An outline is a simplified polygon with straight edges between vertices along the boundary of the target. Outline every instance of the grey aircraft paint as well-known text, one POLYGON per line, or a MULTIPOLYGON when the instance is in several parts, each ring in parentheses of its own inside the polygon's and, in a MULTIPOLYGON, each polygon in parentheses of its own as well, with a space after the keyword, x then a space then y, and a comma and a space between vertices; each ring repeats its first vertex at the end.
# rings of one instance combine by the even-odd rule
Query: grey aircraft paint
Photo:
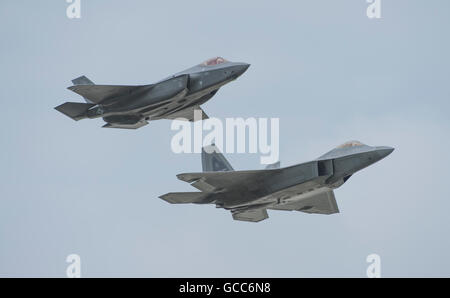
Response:
POLYGON ((269 166, 263 170, 235 171, 214 145, 205 147, 202 153, 203 173, 187 173, 177 175, 178 179, 189 183, 202 192, 168 193, 159 197, 168 202, 175 204, 185 203, 206 204, 214 204, 218 207, 231 211, 233 218, 237 220, 257 222, 268 218, 267 209, 277 210, 300 211, 307 213, 326 214, 340 213, 332 190, 341 186, 356 172, 382 159, 391 153, 395 149, 390 147, 371 147, 356 141, 350 141, 311 161, 279 169, 279 163, 269 166))
MULTIPOLYGON (((67 102, 56 107, 56 110, 77 121, 86 118, 92 119, 102 117, 107 124, 102 127, 135 129, 146 125, 150 120, 182 118, 194 122, 194 110, 202 110, 199 106, 213 97, 222 86, 236 79, 246 71, 250 65, 246 63, 230 62, 220 57, 216 57, 164 79, 154 84, 137 86, 109 85, 96 85, 85 76, 80 77, 72 81, 74 85, 67 88, 84 97, 86 103, 67 102)), ((203 111, 203 119, 208 118, 203 111)))

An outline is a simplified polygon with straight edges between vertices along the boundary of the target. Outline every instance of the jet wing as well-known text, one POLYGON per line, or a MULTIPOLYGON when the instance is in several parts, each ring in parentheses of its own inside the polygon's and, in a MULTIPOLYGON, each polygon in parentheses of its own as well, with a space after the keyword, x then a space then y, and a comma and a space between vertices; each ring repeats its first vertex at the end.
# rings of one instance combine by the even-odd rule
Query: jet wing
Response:
POLYGON ((252 171, 234 171, 212 172, 186 173, 177 175, 177 178, 183 181, 190 183, 195 187, 203 191, 208 191, 208 192, 220 190, 233 188, 239 185, 249 188, 254 182, 257 186, 257 182, 263 179, 275 171, 273 170, 254 170, 252 171), (245 185, 241 182, 246 181, 245 185))
POLYGON ((209 118, 205 112, 198 106, 192 106, 194 107, 185 108, 170 114, 163 115, 157 118, 165 119, 169 119, 173 120, 178 118, 182 118, 178 120, 182 120, 185 119, 191 122, 193 122, 197 119, 194 119, 194 111, 197 110, 201 111, 202 119, 200 120, 205 120, 209 118))
POLYGON ((300 200, 285 204, 281 204, 270 207, 270 209, 278 210, 282 210, 293 211, 293 210, 300 211, 307 213, 326 214, 330 214, 339 213, 339 211, 333 190, 326 188, 317 190, 316 192, 311 192, 311 194, 300 200))
POLYGON ((258 222, 266 219, 269 217, 266 209, 256 209, 252 210, 249 210, 241 212, 233 212, 232 215, 234 220, 245 221, 254 222, 258 222))
POLYGON ((103 102, 106 100, 135 92, 146 87, 149 88, 154 85, 127 86, 123 85, 75 85, 68 87, 68 89, 82 96, 92 102, 98 104, 103 102))
POLYGON ((215 181, 221 180, 238 179, 243 179, 255 177, 270 171, 262 170, 250 170, 248 171, 232 171, 210 172, 187 173, 177 174, 177 178, 183 181, 191 183, 197 181, 195 180, 204 179, 212 182, 215 181))

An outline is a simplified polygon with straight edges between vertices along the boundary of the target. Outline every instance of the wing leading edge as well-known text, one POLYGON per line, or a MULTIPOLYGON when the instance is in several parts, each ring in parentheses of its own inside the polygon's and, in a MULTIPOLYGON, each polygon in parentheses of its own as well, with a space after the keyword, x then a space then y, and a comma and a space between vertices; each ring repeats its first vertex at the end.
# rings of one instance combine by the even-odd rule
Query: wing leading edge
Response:
POLYGON ((337 204, 334 193, 332 189, 325 188, 317 190, 312 192, 300 200, 285 204, 281 204, 270 207, 270 209, 278 210, 295 211, 299 211, 307 213, 324 214, 330 214, 339 213, 338 205, 337 204))
POLYGON ((154 85, 127 86, 123 85, 90 85, 76 85, 68 87, 68 89, 82 96, 86 99, 93 103, 99 104, 109 99, 132 93, 144 88, 149 88, 154 85))

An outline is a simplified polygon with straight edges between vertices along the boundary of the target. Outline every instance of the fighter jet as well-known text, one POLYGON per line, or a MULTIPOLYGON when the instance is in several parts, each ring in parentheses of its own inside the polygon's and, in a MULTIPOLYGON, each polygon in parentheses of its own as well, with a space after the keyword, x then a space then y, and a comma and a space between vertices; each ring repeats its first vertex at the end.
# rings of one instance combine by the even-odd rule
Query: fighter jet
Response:
MULTIPOLYGON (((96 85, 85 76, 72 80, 74 85, 67 88, 84 97, 86 103, 67 102, 54 108, 74 120, 89 118, 90 119, 102 117, 106 124, 102 127, 136 129, 147 124, 149 120, 168 119, 175 119, 180 118, 190 121, 194 121, 194 110, 202 110, 199 106, 213 97, 222 86, 236 79, 246 71, 250 65, 246 63, 231 62, 219 57, 215 57, 195 66, 173 75, 154 84, 136 86, 114 85, 96 85)), ((207 116, 203 111, 202 118, 207 120, 207 116)))
POLYGON ((243 221, 258 222, 268 218, 268 209, 273 210, 299 211, 307 213, 324 214, 340 213, 339 211, 333 190, 344 184, 356 172, 382 159, 391 153, 395 149, 390 147, 373 147, 365 145, 357 141, 351 141, 343 144, 314 160, 307 162, 279 169, 279 163, 268 166, 265 170, 234 171, 230 164, 214 145, 203 148, 202 155, 203 172, 197 173, 186 173, 177 175, 178 179, 189 183, 202 192, 181 192, 169 193, 159 197, 172 204, 192 203, 197 204, 215 204, 217 208, 221 208, 231 211, 233 219, 243 221))

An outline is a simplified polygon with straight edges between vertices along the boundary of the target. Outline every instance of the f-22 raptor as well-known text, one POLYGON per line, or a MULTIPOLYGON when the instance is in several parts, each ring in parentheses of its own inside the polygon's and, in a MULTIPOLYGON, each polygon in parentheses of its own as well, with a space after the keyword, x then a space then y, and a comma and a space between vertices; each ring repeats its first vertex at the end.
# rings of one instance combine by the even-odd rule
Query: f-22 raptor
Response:
MULTIPOLYGON (((102 127, 136 129, 147 124, 149 120, 168 119, 175 119, 179 118, 190 121, 194 121, 194 110, 202 110, 199 106, 213 97, 222 86, 236 79, 244 73, 250 65, 246 63, 231 62, 219 57, 215 57, 195 66, 173 75, 154 84, 135 86, 113 85, 96 85, 85 76, 72 80, 74 86, 68 87, 68 89, 84 97, 86 103, 67 102, 54 108, 74 120, 102 117, 106 124, 102 127)), ((207 115, 203 112, 203 119, 208 119, 207 115)))
POLYGON ((340 213, 338 208, 333 190, 344 184, 356 172, 388 156, 395 149, 390 147, 373 147, 365 145, 357 141, 351 141, 343 144, 314 160, 284 168, 279 168, 279 163, 268 166, 265 170, 234 171, 229 163, 214 145, 203 148, 202 155, 203 172, 179 174, 178 179, 189 183, 202 192, 180 192, 168 193, 159 197, 166 201, 175 204, 185 203, 206 204, 215 204, 217 208, 222 208, 231 211, 233 219, 252 222, 258 222, 268 218, 267 209, 276 210, 299 211, 307 213, 326 214, 340 213))

